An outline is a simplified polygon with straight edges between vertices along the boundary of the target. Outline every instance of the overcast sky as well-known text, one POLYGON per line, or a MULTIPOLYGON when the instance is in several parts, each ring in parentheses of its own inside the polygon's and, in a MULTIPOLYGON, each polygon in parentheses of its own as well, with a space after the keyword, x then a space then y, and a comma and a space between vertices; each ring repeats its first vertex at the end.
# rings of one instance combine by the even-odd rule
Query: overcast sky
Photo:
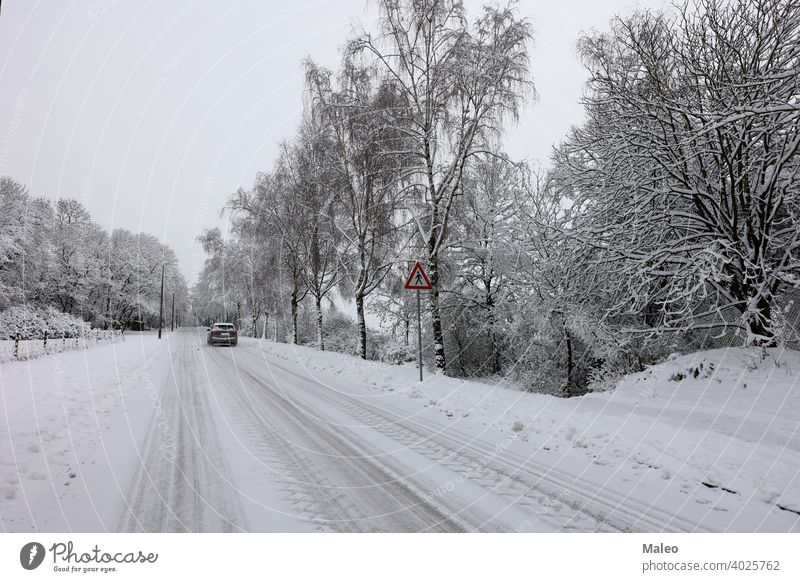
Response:
MULTIPOLYGON (((333 68, 339 61, 338 51, 358 19, 371 29, 375 9, 364 0, 262 1, 52 0, 3 0, 0 15, 0 172, 28 185, 35 196, 78 198, 88 207, 95 221, 107 228, 124 228, 154 234, 176 249, 185 275, 192 283, 205 258, 194 239, 204 228, 225 225, 218 215, 229 194, 239 187, 250 188, 258 171, 271 168, 279 141, 292 135, 300 113, 302 82, 300 64, 306 56, 333 68)), ((518 125, 507 130, 506 149, 516 158, 538 159, 546 164, 551 148, 582 115, 578 102, 586 76, 575 55, 575 42, 583 30, 605 29, 612 14, 630 11, 636 4, 628 0, 563 0, 556 2, 521 0, 517 9, 533 21, 536 39, 532 52, 532 71, 539 99, 527 106, 518 125)), ((483 2, 466 0, 472 15, 483 2)), ((660 0, 641 1, 637 5, 662 6, 660 0)))

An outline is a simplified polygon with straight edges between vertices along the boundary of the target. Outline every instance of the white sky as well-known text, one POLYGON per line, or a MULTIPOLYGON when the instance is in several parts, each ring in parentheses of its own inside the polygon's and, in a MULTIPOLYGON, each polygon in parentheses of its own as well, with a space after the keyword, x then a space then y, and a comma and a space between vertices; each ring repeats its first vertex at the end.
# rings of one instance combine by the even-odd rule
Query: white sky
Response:
MULTIPOLYGON (((231 191, 252 185, 257 171, 271 168, 279 140, 292 136, 300 112, 302 84, 301 61, 307 56, 332 68, 339 62, 338 48, 345 42, 356 19, 371 27, 375 9, 364 0, 231 1, 51 0, 3 0, 0 15, 0 172, 28 185, 35 196, 78 198, 88 207, 95 221, 107 228, 121 227, 157 235, 177 251, 185 275, 192 283, 205 257, 194 239, 204 228, 224 225, 218 213, 231 191)), ((575 41, 583 30, 606 28, 610 17, 635 5, 631 0, 564 0, 560 2, 520 0, 518 10, 532 19, 537 34, 532 54, 532 73, 540 99, 526 108, 518 125, 508 129, 506 149, 516 158, 538 159, 546 163, 551 148, 582 115, 578 101, 586 77, 575 56, 575 41)), ((467 7, 473 14, 483 2, 466 0, 467 7)), ((638 5, 662 6, 660 0, 641 0, 638 5)))

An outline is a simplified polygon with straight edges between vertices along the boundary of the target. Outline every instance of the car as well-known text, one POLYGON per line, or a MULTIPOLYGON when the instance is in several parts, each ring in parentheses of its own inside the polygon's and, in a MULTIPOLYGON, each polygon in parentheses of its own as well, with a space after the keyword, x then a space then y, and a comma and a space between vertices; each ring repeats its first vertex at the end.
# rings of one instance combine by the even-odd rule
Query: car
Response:
POLYGON ((236 346, 238 342, 238 334, 234 324, 223 322, 217 322, 207 329, 208 333, 207 338, 207 344, 211 346, 218 344, 226 344, 232 346, 236 346))

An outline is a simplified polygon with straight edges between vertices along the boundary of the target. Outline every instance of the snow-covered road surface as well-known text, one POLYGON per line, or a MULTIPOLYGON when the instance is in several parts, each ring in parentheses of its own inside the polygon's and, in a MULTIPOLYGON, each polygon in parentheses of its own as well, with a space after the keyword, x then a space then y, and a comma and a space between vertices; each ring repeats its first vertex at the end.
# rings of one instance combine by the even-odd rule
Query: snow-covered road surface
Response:
POLYGON ((162 386, 156 412, 142 450, 142 462, 129 492, 118 528, 127 531, 285 531, 289 530, 354 531, 550 531, 567 529, 614 531, 628 526, 619 515, 607 523, 603 520, 605 508, 600 503, 580 509, 580 493, 549 482, 539 483, 544 489, 537 491, 535 474, 521 471, 499 451, 481 450, 464 435, 426 424, 351 391, 345 392, 248 344, 232 348, 206 346, 200 331, 172 335, 172 370, 162 386))
POLYGON ((117 344, 0 366, 3 417, 0 435, 0 523, 3 531, 278 531, 525 531, 800 531, 800 434, 797 429, 799 352, 773 350, 766 354, 740 349, 685 355, 625 378, 613 392, 562 399, 431 374, 420 385, 413 365, 395 366, 302 347, 242 338, 238 347, 208 347, 203 328, 179 330, 158 341, 154 334, 131 335, 117 344))

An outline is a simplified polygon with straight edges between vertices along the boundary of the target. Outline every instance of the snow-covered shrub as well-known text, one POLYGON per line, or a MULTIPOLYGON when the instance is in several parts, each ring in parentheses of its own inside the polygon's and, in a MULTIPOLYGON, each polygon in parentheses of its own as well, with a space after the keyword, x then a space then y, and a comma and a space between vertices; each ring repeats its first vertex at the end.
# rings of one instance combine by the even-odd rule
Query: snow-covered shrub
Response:
POLYGON ((76 337, 80 337, 86 335, 91 326, 80 318, 73 315, 61 312, 51 306, 42 311, 42 317, 49 337, 65 337, 69 338, 76 337))
POLYGON ((505 358, 502 372, 530 392, 560 396, 575 396, 587 392, 587 377, 591 368, 597 365, 596 359, 586 344, 565 322, 563 313, 541 309, 519 313, 516 320, 509 325, 504 335, 502 347, 505 358))
MULTIPOLYGON (((469 377, 487 377, 502 369, 502 355, 499 348, 502 338, 497 325, 492 326, 487 319, 485 311, 481 309, 466 309, 455 307, 445 312, 443 322, 447 332, 445 338, 445 350, 448 355, 448 370, 455 375, 469 377)), ((450 304, 445 301, 445 307, 450 304)))
MULTIPOLYGON (((343 313, 338 311, 331 310, 327 315, 323 323, 323 327, 325 335, 325 349, 331 351, 343 353, 351 355, 357 355, 357 327, 355 321, 343 313)), ((311 344, 316 346, 316 341, 311 344)))
POLYGON ((389 340, 381 348, 378 359, 383 362, 391 364, 399 364, 416 361, 417 356, 417 349, 413 346, 398 342, 394 340, 389 340))
POLYGON ((38 339, 42 336, 45 325, 43 320, 38 311, 22 306, 14 306, 0 312, 0 339, 14 339, 18 337, 21 339, 38 339))
POLYGON ((606 392, 614 389, 622 377, 617 374, 612 374, 600 367, 590 369, 587 379, 587 388, 588 392, 606 392))
MULTIPOLYGON (((325 345, 326 351, 333 351, 355 356, 359 356, 359 342, 358 327, 356 321, 346 314, 332 308, 327 314, 323 322, 325 345)), ((388 335, 376 330, 367 328, 367 360, 382 360, 387 345, 392 341, 388 335)), ((304 343, 310 347, 317 347, 316 338, 310 340, 304 343)), ((397 363, 410 360, 401 359, 397 363)))
POLYGON ((0 339, 14 339, 18 337, 24 340, 43 339, 46 331, 49 338, 59 338, 64 337, 71 338, 84 336, 90 328, 89 324, 81 319, 72 315, 60 312, 52 307, 41 309, 19 306, 15 306, 0 312, 0 339))

